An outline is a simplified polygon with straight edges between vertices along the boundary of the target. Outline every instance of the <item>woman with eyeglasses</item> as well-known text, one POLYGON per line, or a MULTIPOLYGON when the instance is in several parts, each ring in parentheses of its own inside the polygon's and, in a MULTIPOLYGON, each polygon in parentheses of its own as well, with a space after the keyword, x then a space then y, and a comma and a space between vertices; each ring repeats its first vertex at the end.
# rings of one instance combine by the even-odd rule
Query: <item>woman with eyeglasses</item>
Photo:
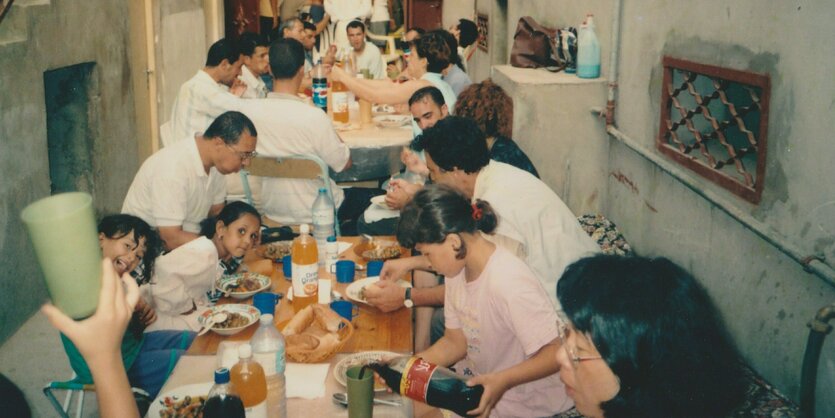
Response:
POLYGON ((579 412, 588 417, 726 417, 739 403, 744 393, 737 353, 708 295, 692 276, 667 259, 599 255, 580 260, 569 266, 558 283, 557 294, 566 318, 562 334, 563 345, 557 353, 561 379, 569 396, 573 398, 579 412))

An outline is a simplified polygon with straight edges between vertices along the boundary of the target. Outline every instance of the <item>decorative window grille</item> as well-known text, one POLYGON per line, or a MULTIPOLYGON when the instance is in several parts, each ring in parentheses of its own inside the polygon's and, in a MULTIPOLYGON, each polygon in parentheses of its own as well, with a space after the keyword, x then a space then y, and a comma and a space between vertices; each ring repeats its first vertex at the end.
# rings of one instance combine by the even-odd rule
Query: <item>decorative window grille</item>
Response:
POLYGON ((662 62, 664 71, 661 104, 661 119, 656 145, 660 152, 675 161, 748 201, 757 205, 761 197, 765 175, 767 132, 770 89, 770 78, 766 75, 702 64, 665 56, 662 62))

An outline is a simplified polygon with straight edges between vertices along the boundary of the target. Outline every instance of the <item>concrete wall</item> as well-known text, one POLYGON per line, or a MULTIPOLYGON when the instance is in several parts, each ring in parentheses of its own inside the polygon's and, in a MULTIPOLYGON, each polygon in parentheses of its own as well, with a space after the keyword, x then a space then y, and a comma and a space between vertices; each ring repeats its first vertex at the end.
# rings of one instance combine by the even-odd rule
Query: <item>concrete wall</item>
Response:
POLYGON ((86 62, 95 62, 92 85, 98 87, 90 104, 98 112, 98 125, 93 127, 93 183, 95 208, 100 213, 118 211, 138 164, 134 120, 134 105, 131 78, 135 76, 128 58, 127 3, 104 0, 84 1, 53 0, 49 2, 18 0, 0 26, 0 182, 0 342, 5 341, 47 298, 41 274, 19 216, 20 211, 30 202, 49 195, 50 191, 43 75, 44 71, 86 62))
MULTIPOLYGON (((768 165, 762 202, 755 207, 723 191, 711 183, 702 181, 702 187, 719 193, 733 205, 760 220, 812 254, 819 253, 832 260, 835 255, 835 182, 827 180, 835 176, 835 149, 830 140, 835 124, 832 118, 835 58, 830 54, 835 38, 835 6, 829 1, 707 1, 696 3, 649 0, 642 2, 623 2, 617 120, 618 127, 645 147, 652 150, 658 125, 662 55, 667 55, 737 69, 767 73, 772 77, 771 111, 768 129, 768 165)), ((592 183, 605 183, 602 212, 616 222, 640 255, 667 256, 688 269, 703 282, 719 307, 745 359, 788 396, 798 398, 800 368, 808 331, 806 324, 818 309, 835 301, 835 290, 684 186, 624 146, 612 142, 592 183)), ((613 1, 535 0, 509 3, 507 17, 511 32, 520 16, 531 15, 544 24, 556 27, 579 24, 586 12, 594 13, 602 48, 603 77, 608 76, 613 1)), ((517 107, 515 129, 523 119, 528 125, 523 128, 543 137, 531 141, 513 132, 527 153, 539 159, 562 161, 563 145, 584 131, 570 130, 557 135, 548 130, 555 123, 547 118, 520 115, 519 109, 546 109, 564 101, 547 95, 521 96, 511 89, 517 107)), ((831 335, 823 349, 817 390, 818 416, 835 416, 835 339, 831 335)), ((611 142, 604 134, 582 138, 589 143, 611 142)), ((563 187, 546 174, 546 180, 559 194, 563 187)), ((592 87, 585 94, 600 98, 597 107, 606 103, 592 87)), ((572 177, 582 169, 573 164, 568 175, 572 177)), ((575 95, 577 105, 588 105, 585 99, 575 95)), ((483 74, 485 68, 470 70, 483 74)))
POLYGON ((443 28, 447 29, 457 24, 459 19, 464 18, 475 21, 474 10, 475 12, 475 4, 476 0, 455 0, 453 1, 445 1, 443 4, 443 10, 442 14, 443 28))

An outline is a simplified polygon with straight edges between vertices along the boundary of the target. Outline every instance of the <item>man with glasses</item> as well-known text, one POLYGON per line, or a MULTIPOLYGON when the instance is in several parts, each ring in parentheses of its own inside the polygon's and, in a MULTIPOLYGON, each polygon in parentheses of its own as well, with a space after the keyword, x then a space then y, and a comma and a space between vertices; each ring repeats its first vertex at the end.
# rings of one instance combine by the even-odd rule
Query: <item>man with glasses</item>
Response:
POLYGON ((144 162, 136 175, 124 201, 121 212, 138 216, 157 229, 164 242, 166 251, 170 251, 198 237, 201 221, 207 217, 216 215, 224 207, 226 196, 225 174, 236 173, 249 164, 256 155, 257 132, 251 120, 241 112, 229 111, 217 117, 202 135, 197 135, 190 140, 179 141, 155 153, 144 162))

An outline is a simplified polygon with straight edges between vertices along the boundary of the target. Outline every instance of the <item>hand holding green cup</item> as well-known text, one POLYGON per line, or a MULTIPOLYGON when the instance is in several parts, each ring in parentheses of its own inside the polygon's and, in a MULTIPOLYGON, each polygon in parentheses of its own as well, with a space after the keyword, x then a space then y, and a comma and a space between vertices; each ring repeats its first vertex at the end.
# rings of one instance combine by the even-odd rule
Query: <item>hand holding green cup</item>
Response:
POLYGON ((92 315, 96 310, 101 284, 102 266, 101 261, 102 257, 97 235, 97 230, 92 205, 92 197, 86 193, 75 192, 55 195, 36 201, 25 208, 21 213, 21 217, 28 231, 53 304, 70 317, 78 319, 92 315))

